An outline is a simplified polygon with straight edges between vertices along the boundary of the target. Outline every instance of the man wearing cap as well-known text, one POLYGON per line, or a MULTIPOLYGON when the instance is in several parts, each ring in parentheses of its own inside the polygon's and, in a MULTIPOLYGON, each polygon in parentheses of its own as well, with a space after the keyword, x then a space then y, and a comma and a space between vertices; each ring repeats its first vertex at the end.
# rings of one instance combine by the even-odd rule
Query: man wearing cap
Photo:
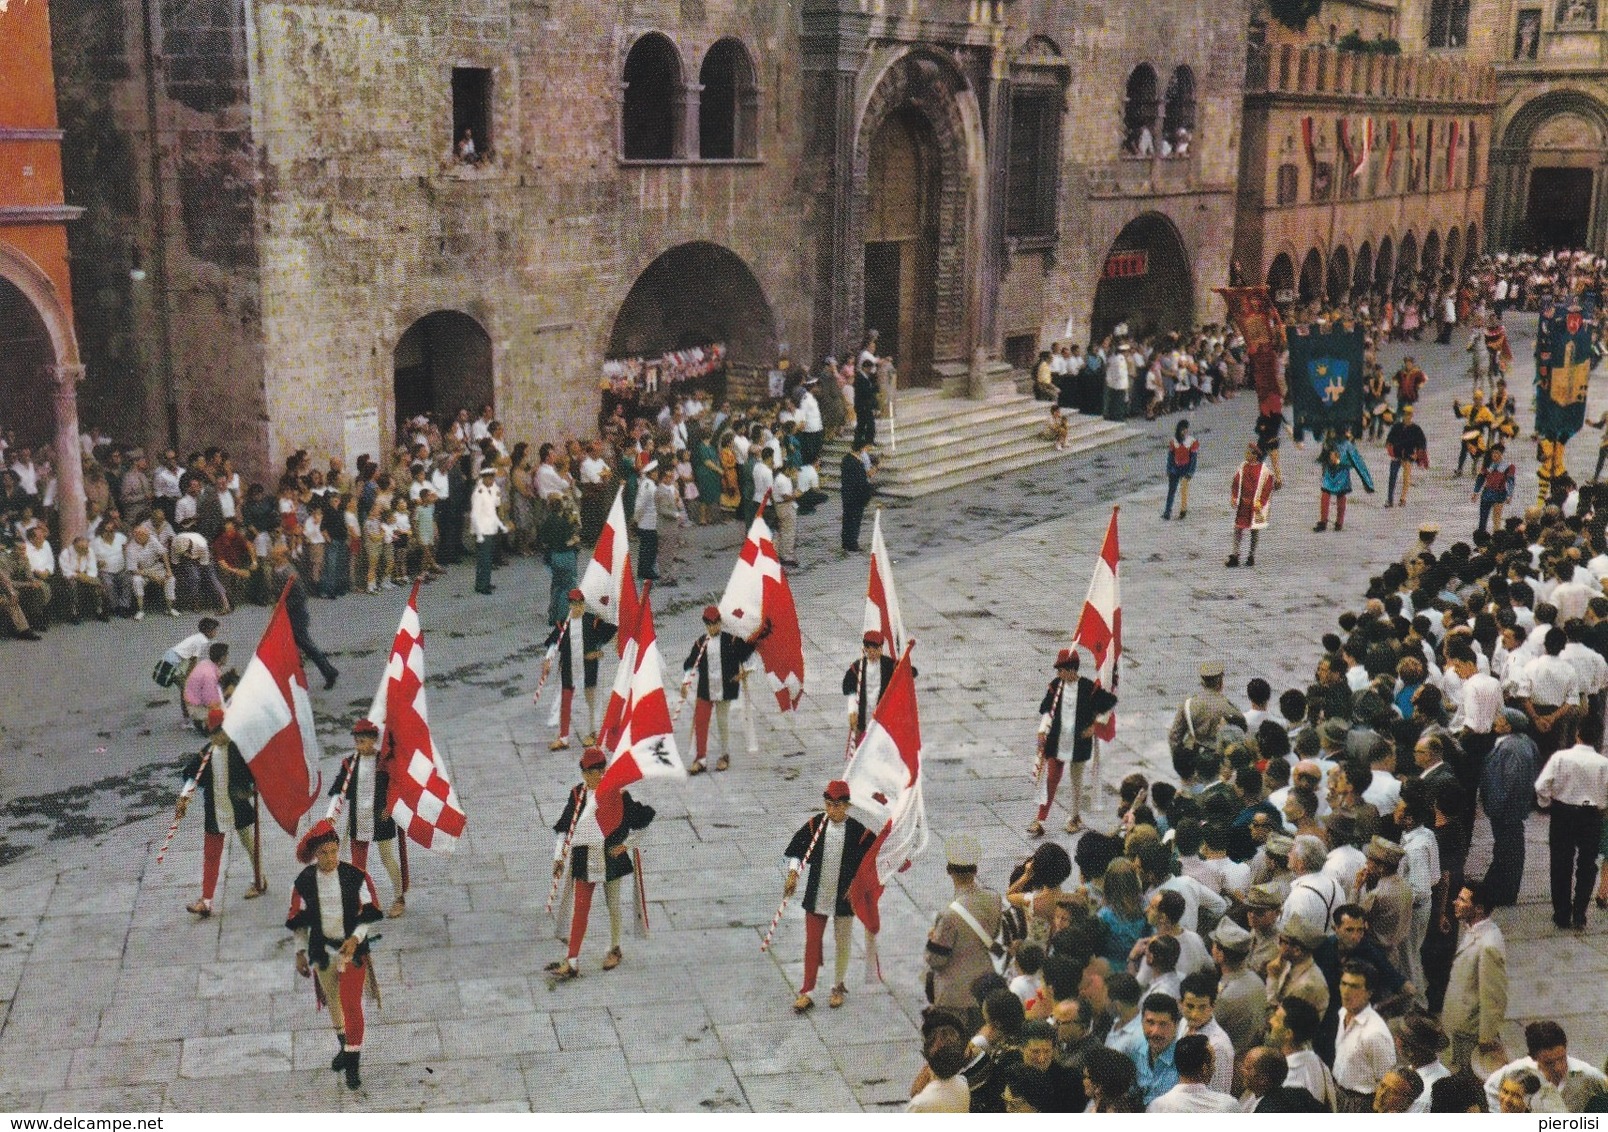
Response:
POLYGON ((1490 897, 1498 907, 1517 904, 1525 863, 1524 825, 1535 804, 1535 781, 1539 759, 1538 747, 1527 733, 1528 717, 1520 709, 1505 707, 1496 713, 1492 728, 1497 740, 1480 773, 1479 800, 1492 828, 1493 843, 1491 864, 1484 878, 1490 889, 1490 897))
POLYGON ((730 704, 741 696, 741 682, 745 677, 744 665, 754 653, 761 630, 753 639, 744 639, 723 630, 721 615, 717 605, 708 605, 702 613, 705 635, 694 643, 683 666, 682 697, 693 691, 696 698, 693 721, 695 748, 694 762, 688 768, 688 775, 702 774, 706 769, 710 717, 714 716, 722 751, 714 769, 724 771, 730 767, 729 724, 730 704))
POLYGON ((1274 832, 1269 834, 1250 862, 1252 884, 1265 887, 1276 893, 1281 904, 1286 897, 1295 878, 1289 867, 1288 859, 1293 847, 1293 838, 1283 832, 1274 832))
POLYGON ((237 746, 224 731, 224 711, 214 707, 204 720, 209 736, 208 745, 190 759, 184 771, 184 784, 176 804, 176 820, 182 819, 198 786, 202 792, 204 828, 202 890, 201 898, 186 907, 189 912, 203 919, 209 917, 221 867, 226 829, 233 829, 252 860, 254 879, 244 898, 253 900, 267 891, 267 884, 261 880, 255 798, 256 790, 251 772, 237 746))
POLYGON ((393 761, 391 749, 383 758, 378 755, 379 726, 369 718, 359 718, 352 727, 355 750, 344 762, 328 795, 341 798, 346 811, 341 816, 352 864, 366 872, 369 842, 378 842, 379 855, 392 884, 394 899, 388 911, 390 918, 400 917, 404 913, 407 881, 398 857, 397 827, 390 813, 390 777, 393 761))
POLYGON ((946 870, 954 885, 954 899, 936 918, 926 943, 926 961, 929 971, 929 999, 935 1006, 969 1010, 981 1005, 970 990, 977 977, 994 973, 992 949, 1000 924, 1002 905, 1000 894, 979 885, 976 879, 981 850, 976 838, 962 834, 945 841, 946 870))
POLYGON ((1194 780, 1194 762, 1197 751, 1212 746, 1220 726, 1227 723, 1244 731, 1247 725, 1243 714, 1223 694, 1224 669, 1220 661, 1208 661, 1200 665, 1201 690, 1186 698, 1177 713, 1169 732, 1169 743, 1175 772, 1182 783, 1187 784, 1194 780))
POLYGON ((1065 826, 1067 834, 1082 830, 1081 813, 1084 765, 1092 759, 1095 726, 1118 703, 1115 694, 1099 686, 1092 680, 1079 676, 1080 658, 1075 649, 1061 649, 1055 661, 1055 678, 1050 682, 1041 702, 1038 732, 1043 774, 1038 779, 1037 817, 1026 827, 1032 836, 1041 836, 1068 759, 1062 745, 1064 720, 1071 719, 1070 780, 1072 795, 1071 814, 1065 826), (1071 716, 1065 714, 1070 702, 1071 716))
POLYGON ((383 920, 372 881, 362 869, 339 860, 339 835, 329 820, 317 822, 302 838, 296 850, 297 860, 306 866, 295 879, 285 927, 297 935, 296 970, 303 977, 315 976, 318 1001, 327 1005, 340 1047, 330 1069, 344 1072, 347 1086, 354 1091, 361 1086, 359 1067, 365 1025, 362 999, 366 981, 378 999, 368 952, 371 925, 383 920))
POLYGON ((822 958, 824 932, 828 918, 834 921, 835 957, 835 982, 830 992, 829 1005, 836 1009, 847 999, 846 976, 852 941, 853 911, 848 896, 849 887, 863 859, 876 840, 873 834, 849 815, 850 787, 844 780, 832 780, 824 790, 825 813, 814 815, 794 834, 784 853, 788 869, 783 895, 789 897, 795 892, 800 871, 808 870, 803 899, 806 934, 803 981, 792 1008, 802 1014, 815 1006, 812 996, 822 958))
POLYGON ((1281 927, 1279 933, 1279 954, 1269 963, 1267 977, 1267 993, 1269 1009, 1273 1010, 1287 998, 1301 999, 1312 1005, 1320 1020, 1329 1006, 1329 992, 1322 972, 1315 964, 1313 954, 1325 936, 1303 920, 1297 919, 1281 927))
POLYGON ((475 542, 476 571, 475 578, 475 593, 490 594, 495 590, 491 580, 492 565, 498 538, 507 529, 500 516, 501 494, 495 483, 496 466, 488 462, 481 469, 470 499, 470 533, 475 542))
POLYGON ((842 690, 847 702, 848 727, 853 737, 853 746, 858 746, 882 696, 896 666, 896 661, 883 652, 884 638, 881 632, 875 629, 864 632, 862 655, 848 667, 843 677, 842 690))
POLYGON ((614 637, 617 627, 586 611, 584 594, 579 588, 568 590, 568 616, 554 625, 544 644, 547 649, 543 664, 543 677, 549 673, 556 659, 558 663, 561 684, 559 734, 549 746, 552 751, 568 749, 574 696, 578 686, 583 691, 586 713, 582 744, 595 743, 597 736, 596 696, 603 647, 614 637))
MULTIPOLYGON (((622 962, 621 933, 620 881, 627 876, 636 876, 640 857, 634 851, 634 835, 647 828, 656 814, 652 807, 636 802, 626 790, 599 798, 597 790, 607 765, 606 753, 597 747, 587 747, 579 761, 583 782, 571 788, 564 808, 553 828, 556 836, 553 871, 554 879, 563 877, 567 860, 570 888, 566 891, 565 902, 574 904, 569 923, 567 958, 550 963, 544 968, 556 983, 579 978, 579 959, 597 881, 601 875, 609 917, 611 945, 601 967, 608 972, 622 962), (605 835, 600 820, 612 817, 618 819, 613 831, 605 835)), ((641 895, 632 904, 640 910, 641 895)), ((558 923, 562 928, 564 920, 561 910, 558 923)))
POLYGON ((1408 1110, 1413 1113, 1426 1113, 1430 1112, 1431 1088, 1435 1082, 1450 1076, 1452 1071, 1441 1061, 1440 1055, 1450 1044, 1438 1020, 1426 1013, 1415 1011, 1401 1017, 1393 1019, 1389 1023, 1400 1061, 1415 1070, 1423 1083, 1423 1092, 1408 1110))
POLYGON ((1246 894, 1245 901, 1246 915, 1250 938, 1246 946, 1246 967, 1265 981, 1271 960, 1277 958, 1279 951, 1277 924, 1283 905, 1284 893, 1272 884, 1253 884, 1246 894))
POLYGON ((1220 971, 1213 1016, 1228 1036, 1237 1055, 1242 1056, 1261 1041, 1268 1017, 1264 981, 1246 965, 1253 940, 1252 933, 1225 916, 1209 936, 1213 958, 1220 971))
POLYGON ((1413 890, 1400 870, 1406 853, 1401 846, 1380 836, 1374 836, 1365 848, 1365 864, 1358 876, 1355 902, 1364 910, 1367 920, 1367 938, 1384 952, 1393 968, 1405 977, 1411 978, 1408 957, 1411 941, 1413 890))

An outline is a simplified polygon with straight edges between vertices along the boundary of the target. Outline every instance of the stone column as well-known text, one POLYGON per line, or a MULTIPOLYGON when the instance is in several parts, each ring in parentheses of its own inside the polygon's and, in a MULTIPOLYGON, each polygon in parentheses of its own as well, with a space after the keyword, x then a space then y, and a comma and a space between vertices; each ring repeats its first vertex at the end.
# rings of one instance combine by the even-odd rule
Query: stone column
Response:
POLYGON ((674 152, 674 157, 691 160, 699 157, 701 148, 699 120, 700 116, 701 94, 704 88, 702 84, 690 82, 683 85, 682 90, 683 113, 681 134, 679 143, 674 152))
POLYGON ((79 423, 77 414, 76 389, 85 372, 85 366, 74 364, 48 367, 54 380, 55 453, 57 485, 56 499, 61 528, 60 537, 63 544, 86 532, 87 526, 82 458, 79 440, 79 423))

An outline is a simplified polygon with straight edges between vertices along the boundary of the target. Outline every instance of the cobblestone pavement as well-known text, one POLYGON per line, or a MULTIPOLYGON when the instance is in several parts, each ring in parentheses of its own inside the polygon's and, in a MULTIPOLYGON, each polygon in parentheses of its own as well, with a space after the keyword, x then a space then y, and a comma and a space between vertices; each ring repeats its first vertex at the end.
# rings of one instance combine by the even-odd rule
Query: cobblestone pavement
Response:
MULTIPOLYGON (((907 619, 917 645, 929 812, 936 842, 884 897, 883 986, 864 985, 857 950, 848 1005, 797 1019, 789 1008, 801 969, 801 916, 792 908, 767 956, 757 946, 781 893, 781 847, 841 765, 845 719, 835 683, 856 649, 866 559, 836 553, 836 505, 802 522, 803 567, 792 576, 805 631, 809 694, 795 717, 760 709, 758 754, 736 750, 732 772, 639 790, 659 813, 645 845, 652 937, 627 939, 622 967, 600 972, 607 920, 596 911, 579 982, 550 988, 541 967, 560 953, 544 911, 554 822, 575 770, 575 752, 550 754, 544 711, 531 708, 547 574, 529 558, 499 571, 496 595, 477 599, 463 567, 422 594, 433 716, 471 822, 455 857, 415 852, 408 915, 385 925, 375 951, 385 1007, 371 1012, 363 1091, 350 1095, 324 1067, 334 1042, 292 966, 292 939, 280 925, 294 867, 287 837, 270 827, 263 842, 270 897, 243 903, 251 865, 232 845, 214 918, 197 923, 182 910, 197 888, 200 837, 192 820, 163 865, 153 862, 192 736, 179 731, 171 696, 147 682, 152 663, 186 626, 158 621, 52 628, 44 645, 4 644, 0 753, 0 1110, 552 1109, 685 1111, 886 1110, 901 1106, 916 1068, 922 944, 930 917, 948 900, 939 837, 969 830, 985 845, 984 878, 995 886, 1026 848, 1034 710, 1052 658, 1076 619, 1111 503, 1121 503, 1126 651, 1120 736, 1104 753, 1107 789, 1132 767, 1166 773, 1163 732, 1205 657, 1224 659, 1231 692, 1259 673, 1279 688, 1309 679, 1321 634, 1427 518, 1460 535, 1476 517, 1462 482, 1449 477, 1457 443, 1449 400, 1466 389, 1461 351, 1419 344, 1432 381, 1421 412, 1436 462, 1405 510, 1384 511, 1380 497, 1355 497, 1345 534, 1314 535, 1315 448, 1284 447, 1286 478, 1254 571, 1222 569, 1229 536, 1227 484, 1255 408, 1244 395, 1194 414, 1204 448, 1188 520, 1159 522, 1164 420, 1117 446, 883 512, 907 619)), ((1521 1022, 1546 1015, 1563 1021, 1577 1054, 1595 1062, 1608 1048, 1608 933, 1554 938, 1546 905, 1544 822, 1534 819, 1524 905, 1499 915, 1510 942, 1510 1049, 1522 1049, 1521 1022)), ((314 607, 315 632, 344 672, 336 692, 313 692, 331 773, 351 715, 366 709, 405 596, 397 591, 314 607)), ((697 610, 723 586, 740 533, 731 526, 695 533, 683 585, 654 595, 663 652, 674 664, 698 633, 697 610)), ((266 622, 264 609, 228 617, 224 633, 242 664, 266 622)), ((1592 432, 1576 441, 1570 464, 1589 474, 1596 449, 1592 432)), ((1533 498, 1533 460, 1520 451, 1521 498, 1533 498)), ((1382 488, 1383 450, 1364 446, 1382 488)), ((1600 376, 1592 413, 1608 401, 1600 376)))

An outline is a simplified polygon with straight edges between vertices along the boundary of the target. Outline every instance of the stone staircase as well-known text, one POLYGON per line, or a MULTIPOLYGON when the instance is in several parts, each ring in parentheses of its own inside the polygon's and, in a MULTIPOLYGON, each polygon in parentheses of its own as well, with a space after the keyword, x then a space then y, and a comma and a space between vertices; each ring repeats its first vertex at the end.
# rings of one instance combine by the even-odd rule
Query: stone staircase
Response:
MULTIPOLYGON (((939 389, 899 390, 895 410, 894 448, 890 448, 887 418, 878 418, 878 446, 881 463, 878 480, 881 495, 899 498, 918 498, 961 485, 1013 472, 1126 439, 1139 433, 1127 425, 1071 413, 1067 449, 1059 452, 1046 436, 1049 405, 1021 392, 1012 381, 995 383, 986 401, 949 396, 939 389)), ((848 449, 848 437, 830 441, 823 450, 822 479, 827 490, 836 490, 842 458, 848 449)))

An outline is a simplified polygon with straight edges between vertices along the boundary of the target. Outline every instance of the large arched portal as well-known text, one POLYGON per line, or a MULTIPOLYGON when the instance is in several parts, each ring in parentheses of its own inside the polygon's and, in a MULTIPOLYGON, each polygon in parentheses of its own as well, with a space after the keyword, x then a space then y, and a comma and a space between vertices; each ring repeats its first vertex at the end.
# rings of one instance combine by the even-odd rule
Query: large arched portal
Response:
POLYGON ((56 354, 49 331, 39 312, 21 289, 4 276, 0 276, 0 422, 15 431, 17 444, 31 449, 55 440, 54 407, 57 383, 53 370, 56 363, 56 354))
POLYGON ((1303 261, 1298 287, 1298 298, 1301 303, 1306 304, 1319 301, 1323 294, 1324 275, 1322 254, 1314 248, 1309 250, 1303 261))
POLYGON ((732 361, 768 366, 776 361, 778 344, 773 312, 758 282, 746 263, 729 249, 711 243, 695 242, 676 246, 657 257, 634 282, 615 319, 608 349, 609 358, 655 357, 669 351, 723 342, 732 361))
POLYGON ((894 358, 906 383, 921 384, 932 373, 936 307, 936 226, 934 222, 940 186, 936 138, 931 121, 917 109, 906 108, 886 118, 872 143, 869 185, 870 197, 864 246, 864 307, 866 327, 879 329, 879 352, 894 358))
POLYGON ((1327 297, 1330 304, 1337 306, 1344 302, 1349 292, 1351 283, 1351 262, 1349 252, 1344 246, 1339 246, 1331 254, 1328 267, 1327 286, 1327 297))
POLYGON ((1590 91, 1564 88, 1549 91, 1520 107, 1501 133, 1500 143, 1491 149, 1488 200, 1489 238, 1494 248, 1543 250, 1600 247, 1608 230, 1608 211, 1603 186, 1608 169, 1608 108, 1590 91))
POLYGON ((419 414, 434 412, 443 423, 464 408, 477 417, 483 405, 494 403, 493 356, 491 339, 480 323, 468 315, 454 310, 438 310, 418 319, 403 333, 393 352, 395 419, 399 424, 419 414))
POLYGON ((1132 335, 1142 337, 1159 331, 1187 331, 1194 323, 1194 283, 1186 249, 1173 222, 1161 213, 1145 213, 1127 224, 1114 241, 1102 265, 1091 318, 1092 340, 1099 341, 1121 323, 1126 323, 1132 335))
POLYGON ((981 199, 985 149, 976 94, 948 54, 919 47, 891 62, 872 85, 856 129, 848 249, 848 338, 874 327, 880 331, 880 351, 893 356, 902 385, 937 385, 946 366, 969 366, 982 315, 974 306, 980 223, 974 214, 981 199))
POLYGON ((1366 297, 1373 290, 1373 274, 1374 264, 1372 247, 1369 242, 1365 241, 1358 247, 1353 274, 1352 290, 1355 295, 1366 297))
POLYGON ((1272 261, 1267 274, 1266 283, 1276 302, 1286 302, 1293 298, 1295 275, 1293 261, 1289 255, 1281 252, 1272 261))

